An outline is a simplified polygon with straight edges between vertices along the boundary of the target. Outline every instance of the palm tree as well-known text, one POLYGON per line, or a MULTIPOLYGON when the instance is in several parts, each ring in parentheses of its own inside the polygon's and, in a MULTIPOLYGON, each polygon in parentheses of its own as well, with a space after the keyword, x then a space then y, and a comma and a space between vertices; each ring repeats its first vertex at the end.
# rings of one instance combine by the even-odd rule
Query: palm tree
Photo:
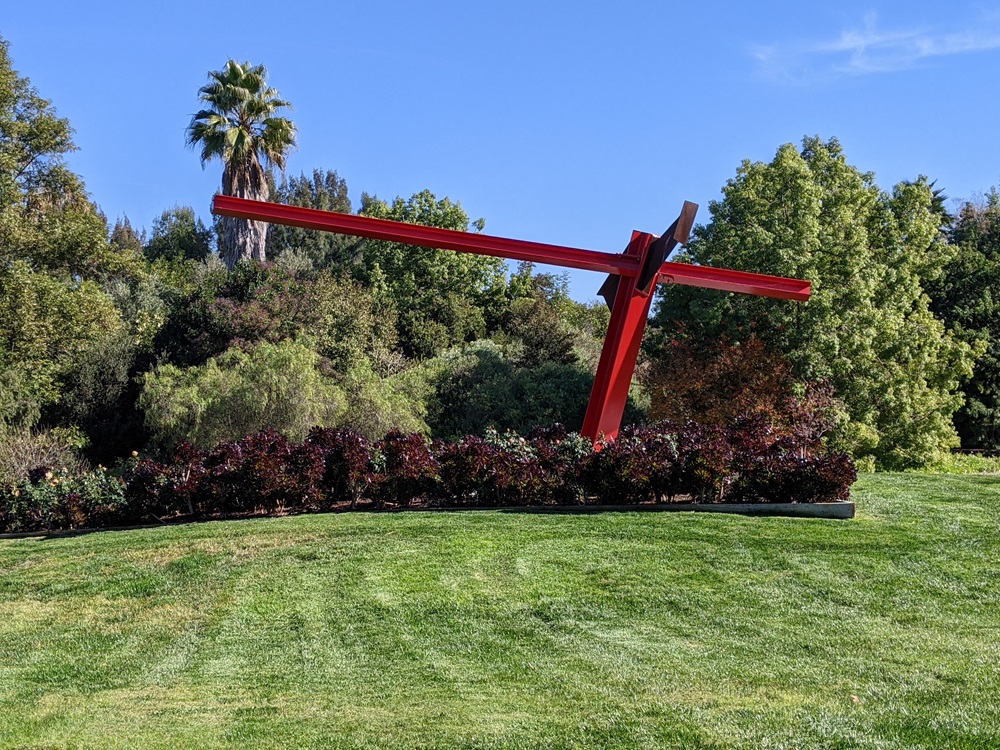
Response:
MULTIPOLYGON (((194 115, 187 130, 186 139, 189 146, 200 146, 202 165, 214 158, 223 160, 222 194, 258 200, 268 200, 269 192, 265 169, 274 166, 284 169, 286 153, 295 145, 296 128, 290 119, 275 115, 279 109, 292 107, 266 82, 267 70, 263 67, 229 60, 223 70, 209 72, 210 82, 199 90, 201 101, 206 107, 194 115)), ((264 222, 226 218, 222 219, 220 255, 230 269, 242 258, 263 261, 267 226, 264 222)))

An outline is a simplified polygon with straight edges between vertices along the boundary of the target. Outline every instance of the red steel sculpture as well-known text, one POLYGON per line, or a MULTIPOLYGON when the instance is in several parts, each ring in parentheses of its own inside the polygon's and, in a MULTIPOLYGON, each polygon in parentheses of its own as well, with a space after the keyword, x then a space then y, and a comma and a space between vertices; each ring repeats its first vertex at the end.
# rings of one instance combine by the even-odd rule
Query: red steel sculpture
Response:
POLYGON ((479 254, 607 273, 609 277, 599 291, 611 309, 610 322, 581 433, 593 440, 617 437, 656 283, 672 283, 804 302, 810 295, 810 281, 665 261, 671 251, 679 244, 687 243, 698 206, 686 201, 678 218, 662 236, 635 231, 625 252, 616 254, 524 241, 293 206, 217 195, 212 205, 215 214, 440 249, 479 254))

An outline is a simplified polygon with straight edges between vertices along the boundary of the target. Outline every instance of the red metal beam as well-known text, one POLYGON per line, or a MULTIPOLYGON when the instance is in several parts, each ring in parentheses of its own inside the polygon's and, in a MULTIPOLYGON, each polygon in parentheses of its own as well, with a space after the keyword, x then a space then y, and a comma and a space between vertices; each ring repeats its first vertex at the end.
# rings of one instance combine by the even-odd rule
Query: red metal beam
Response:
POLYGON ((542 263, 627 276, 636 276, 639 271, 638 261, 628 256, 439 228, 267 202, 255 201, 216 194, 213 203, 213 213, 242 219, 262 221, 432 248, 443 249, 542 263))
POLYGON ((662 264, 658 273, 658 282, 679 284, 768 297, 801 301, 809 300, 812 285, 809 281, 696 265, 668 262, 662 264))
MULTIPOLYGON (((213 202, 213 214, 262 221, 426 247, 466 252, 607 273, 629 278, 637 276, 641 268, 639 260, 627 254, 616 254, 492 236, 280 204, 216 195, 213 202)), ((804 301, 809 297, 809 282, 773 276, 684 264, 664 262, 658 273, 658 281, 764 296, 804 301)))
MULTIPOLYGON (((653 295, 640 289, 638 278, 621 278, 613 294, 611 315, 581 433, 596 443, 601 438, 612 440, 617 438, 644 330, 647 322, 653 295)), ((634 232, 625 254, 644 262, 655 238, 647 233, 634 232)))

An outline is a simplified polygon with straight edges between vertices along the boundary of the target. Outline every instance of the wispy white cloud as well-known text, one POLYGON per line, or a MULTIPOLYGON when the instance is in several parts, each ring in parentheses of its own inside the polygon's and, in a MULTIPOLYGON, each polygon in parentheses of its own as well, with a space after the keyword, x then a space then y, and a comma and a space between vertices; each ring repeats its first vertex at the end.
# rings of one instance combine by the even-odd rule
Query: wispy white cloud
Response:
POLYGON ((879 28, 875 14, 865 17, 862 28, 845 30, 836 39, 806 43, 777 44, 757 47, 752 50, 760 71, 768 77, 792 81, 803 81, 909 70, 924 64, 931 59, 1000 49, 1000 19, 995 16, 981 19, 976 28, 954 31, 920 28, 888 30, 879 28))

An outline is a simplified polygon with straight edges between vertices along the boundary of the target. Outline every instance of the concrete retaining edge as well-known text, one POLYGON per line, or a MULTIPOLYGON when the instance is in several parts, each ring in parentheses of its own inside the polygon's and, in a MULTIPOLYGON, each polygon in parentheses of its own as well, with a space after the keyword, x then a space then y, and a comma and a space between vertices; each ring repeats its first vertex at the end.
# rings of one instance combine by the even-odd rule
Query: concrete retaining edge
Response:
MULTIPOLYGON (((612 512, 687 512, 724 513, 753 516, 790 517, 832 519, 850 519, 855 517, 855 506, 852 501, 823 503, 672 503, 633 505, 584 505, 562 506, 537 506, 490 508, 482 508, 477 510, 493 510, 503 512, 553 513, 578 514, 612 512)), ((471 508, 457 508, 437 509, 440 510, 474 510, 471 508)))

